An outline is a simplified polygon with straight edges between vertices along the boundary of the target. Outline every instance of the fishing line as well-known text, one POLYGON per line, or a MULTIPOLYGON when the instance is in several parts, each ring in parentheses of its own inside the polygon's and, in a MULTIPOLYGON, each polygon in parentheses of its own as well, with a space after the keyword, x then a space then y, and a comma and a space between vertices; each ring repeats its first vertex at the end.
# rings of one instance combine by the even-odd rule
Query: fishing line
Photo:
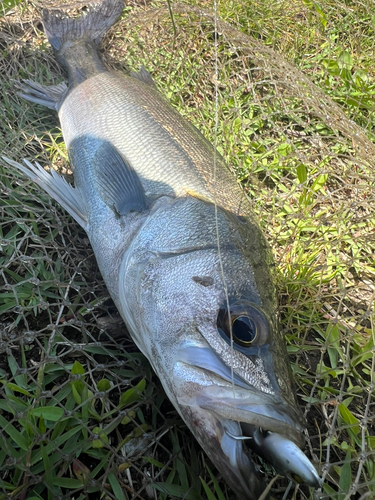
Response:
POLYGON ((225 433, 231 438, 238 441, 242 441, 254 439, 250 436, 240 436, 232 434, 231 432, 226 429, 225 428, 225 433))
POLYGON ((231 379, 232 386, 234 389, 234 373, 233 369, 234 361, 233 352, 234 354, 233 339, 233 334, 228 290, 225 278, 222 258, 221 251, 218 218, 218 209, 216 191, 216 178, 217 156, 218 116, 218 13, 217 15, 218 0, 214 0, 214 86, 215 90, 214 111, 214 169, 213 173, 214 189, 215 222, 217 245, 220 269, 229 319, 230 341, 231 361, 230 359, 231 379))

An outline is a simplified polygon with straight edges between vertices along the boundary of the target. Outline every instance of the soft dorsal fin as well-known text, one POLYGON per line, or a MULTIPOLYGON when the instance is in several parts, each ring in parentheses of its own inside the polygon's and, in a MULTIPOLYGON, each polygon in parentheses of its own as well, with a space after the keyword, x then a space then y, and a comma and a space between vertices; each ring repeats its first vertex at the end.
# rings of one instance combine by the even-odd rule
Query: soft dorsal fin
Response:
POLYGON ((150 73, 146 70, 144 66, 142 65, 139 70, 139 71, 130 73, 130 76, 139 80, 155 88, 157 88, 155 83, 150 73))

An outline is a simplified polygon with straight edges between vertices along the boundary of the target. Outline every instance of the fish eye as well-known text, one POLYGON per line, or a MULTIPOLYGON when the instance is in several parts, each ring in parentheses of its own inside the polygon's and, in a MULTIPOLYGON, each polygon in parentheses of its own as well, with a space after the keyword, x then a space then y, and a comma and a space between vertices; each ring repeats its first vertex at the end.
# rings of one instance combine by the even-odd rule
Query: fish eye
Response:
POLYGON ((231 345, 231 336, 233 340, 233 346, 242 352, 247 353, 247 349, 251 347, 261 345, 267 342, 269 329, 268 322, 263 312, 257 306, 245 301, 238 301, 230 304, 229 310, 225 303, 220 309, 218 314, 217 323, 218 332, 227 343, 231 345))
POLYGON ((256 324, 254 322, 250 317, 245 315, 241 315, 232 319, 232 329, 234 340, 240 345, 247 347, 253 343, 256 339, 258 335, 256 324))

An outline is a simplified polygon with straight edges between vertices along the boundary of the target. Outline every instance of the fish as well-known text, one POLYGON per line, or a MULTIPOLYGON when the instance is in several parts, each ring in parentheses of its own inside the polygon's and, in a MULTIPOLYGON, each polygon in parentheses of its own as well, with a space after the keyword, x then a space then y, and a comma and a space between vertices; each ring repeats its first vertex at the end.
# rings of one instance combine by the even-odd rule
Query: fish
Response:
POLYGON ((47 171, 37 163, 7 160, 9 164, 37 183, 69 213, 86 232, 107 288, 134 342, 149 361, 171 402, 229 486, 240 499, 257 500, 267 488, 254 458, 258 454, 280 473, 295 481, 317 488, 321 485, 319 475, 303 451, 305 422, 297 401, 284 339, 278 324, 277 296, 272 269, 274 265, 270 249, 245 194, 212 144, 168 102, 144 67, 137 72, 126 74, 108 70, 99 56, 98 49, 103 36, 117 21, 125 6, 121 0, 104 0, 91 2, 79 16, 71 17, 63 8, 42 9, 43 27, 58 61, 67 70, 68 82, 48 87, 26 79, 20 85, 20 95, 30 101, 57 111, 74 178, 74 187, 54 170, 47 171))

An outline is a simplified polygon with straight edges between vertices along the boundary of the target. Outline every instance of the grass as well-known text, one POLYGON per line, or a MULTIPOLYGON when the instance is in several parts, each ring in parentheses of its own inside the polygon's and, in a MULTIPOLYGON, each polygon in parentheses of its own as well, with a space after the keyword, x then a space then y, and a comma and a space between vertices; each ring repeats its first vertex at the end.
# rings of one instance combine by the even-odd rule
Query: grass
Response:
MULTIPOLYGON (((208 14, 198 12, 193 0, 181 5, 171 4, 177 36, 166 4, 154 1, 141 8, 129 3, 125 16, 103 43, 105 62, 118 70, 137 69, 142 62, 152 73, 160 89, 218 148, 250 196, 277 260, 281 320, 301 403, 306 412, 308 452, 324 477, 322 499, 340 500, 375 497, 374 393, 375 367, 374 299, 375 203, 373 159, 373 99, 375 80, 373 65, 373 2, 293 1, 218 2, 219 16, 230 24, 218 24, 218 129, 215 137, 214 32, 212 3, 199 2, 208 14)), ((86 236, 64 212, 30 182, 0 166, 1 196, 0 312, 1 316, 0 373, 0 464, 1 478, 0 498, 98 498, 102 494, 110 498, 146 498, 233 499, 164 396, 148 364, 122 333, 122 326, 98 272, 86 236)), ((1 151, 9 157, 51 163, 69 176, 69 163, 55 115, 46 109, 23 102, 15 93, 14 80, 27 77, 50 85, 64 78, 45 40, 32 6, 24 2, 11 6, 1 24, 1 151)), ((271 491, 271 499, 282 499, 288 483, 279 479, 271 491)), ((286 498, 312 498, 313 493, 304 487, 291 489, 286 498)))

